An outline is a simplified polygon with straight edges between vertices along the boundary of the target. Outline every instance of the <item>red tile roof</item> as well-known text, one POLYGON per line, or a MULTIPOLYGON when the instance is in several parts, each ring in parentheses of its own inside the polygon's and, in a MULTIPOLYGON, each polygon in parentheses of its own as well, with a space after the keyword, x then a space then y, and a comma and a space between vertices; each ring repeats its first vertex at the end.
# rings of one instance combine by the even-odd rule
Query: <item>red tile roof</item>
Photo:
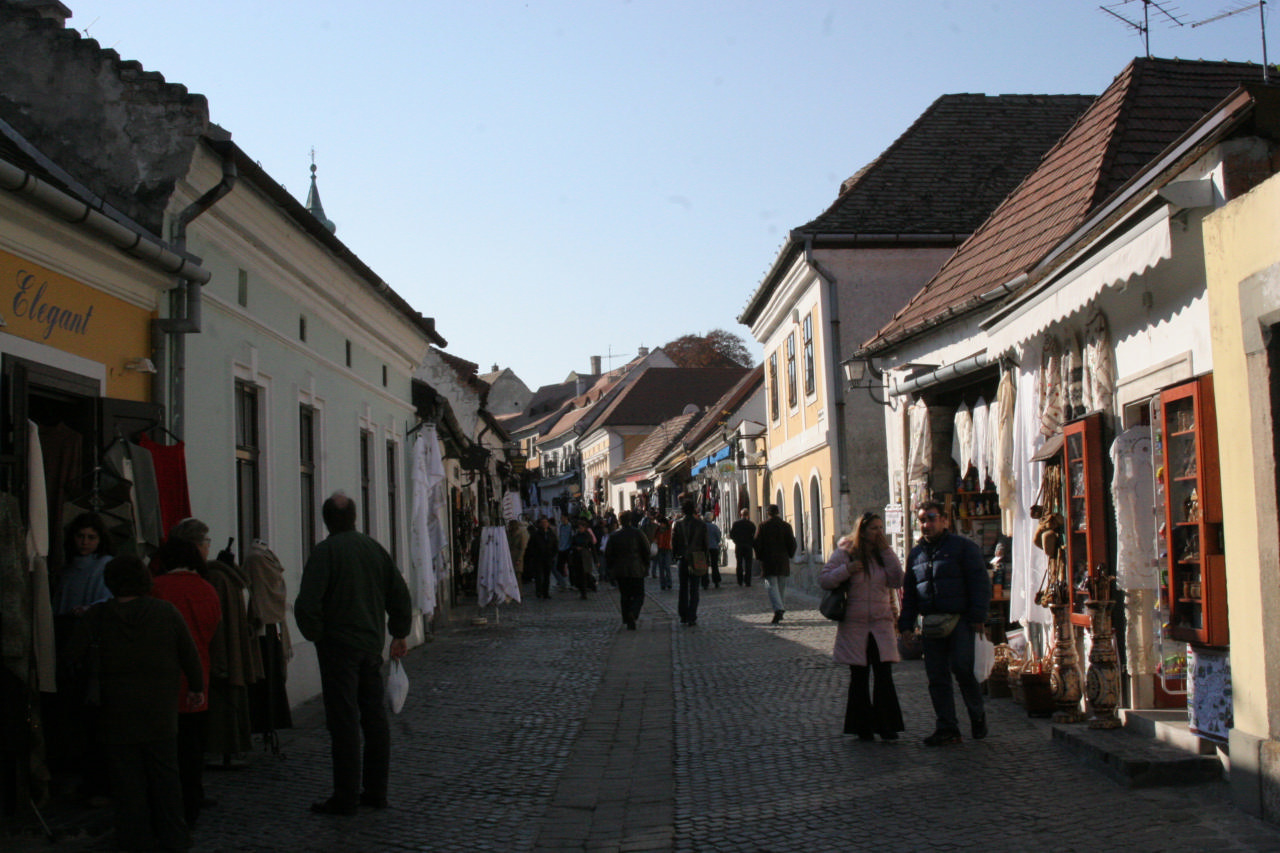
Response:
POLYGON ((1045 156, 1043 161, 963 244, 934 277, 862 348, 868 352, 880 351, 947 318, 986 304, 982 297, 1010 283, 1037 264, 1123 184, 1242 83, 1261 81, 1261 65, 1140 58, 1131 62, 1060 141, 1045 156))
POLYGON ((1094 101, 1092 95, 1018 95, 950 94, 939 97, 879 156, 841 184, 839 197, 820 216, 792 231, 776 262, 743 311, 738 322, 752 323, 808 237, 827 243, 843 238, 930 239, 931 245, 940 237, 953 246, 970 234, 1041 160, 1044 154, 1094 101))

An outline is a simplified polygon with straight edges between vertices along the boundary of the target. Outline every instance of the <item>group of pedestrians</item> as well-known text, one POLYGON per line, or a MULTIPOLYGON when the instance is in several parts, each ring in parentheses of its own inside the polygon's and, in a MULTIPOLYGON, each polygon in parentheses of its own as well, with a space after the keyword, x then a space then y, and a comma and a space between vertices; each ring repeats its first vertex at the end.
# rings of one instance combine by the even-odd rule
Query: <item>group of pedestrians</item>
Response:
POLYGON ((847 588, 846 609, 837 631, 833 660, 851 667, 843 731, 865 741, 895 741, 905 726, 892 675, 892 663, 901 660, 897 635, 916 632, 918 617, 925 617, 921 639, 929 692, 935 716, 934 732, 923 739, 926 746, 945 746, 963 741, 955 707, 953 679, 959 688, 974 740, 987 737, 988 727, 979 683, 974 671, 974 642, 984 629, 991 595, 990 582, 979 546, 967 538, 950 532, 944 507, 934 501, 919 505, 916 515, 923 538, 911 549, 905 571, 889 545, 882 517, 869 511, 862 516, 852 532, 841 538, 818 579, 822 589, 847 588))

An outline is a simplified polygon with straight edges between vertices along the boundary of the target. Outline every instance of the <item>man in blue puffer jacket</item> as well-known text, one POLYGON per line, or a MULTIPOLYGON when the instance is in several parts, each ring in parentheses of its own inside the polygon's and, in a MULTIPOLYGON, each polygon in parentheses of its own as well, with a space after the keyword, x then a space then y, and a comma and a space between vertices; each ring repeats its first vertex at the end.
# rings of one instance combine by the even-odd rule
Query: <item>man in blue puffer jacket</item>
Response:
POLYGON ((923 740, 926 746, 935 746, 961 743, 951 678, 953 674, 970 717, 973 738, 981 739, 987 736, 987 723, 979 684, 974 674, 974 636, 983 630, 991 596, 991 584, 981 552, 977 544, 948 530, 948 520, 941 504, 930 501, 921 504, 916 511, 922 538, 909 553, 899 628, 904 633, 914 632, 917 617, 935 614, 957 614, 958 621, 946 637, 923 637, 922 645, 930 696, 936 717, 935 732, 923 740))

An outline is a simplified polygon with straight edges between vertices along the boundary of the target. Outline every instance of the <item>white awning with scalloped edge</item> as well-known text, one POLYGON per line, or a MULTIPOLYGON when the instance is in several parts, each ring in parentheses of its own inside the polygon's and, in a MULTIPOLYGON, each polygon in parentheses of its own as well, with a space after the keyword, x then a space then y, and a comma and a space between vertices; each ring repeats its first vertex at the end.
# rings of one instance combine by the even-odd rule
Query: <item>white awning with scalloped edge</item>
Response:
POLYGON ((1133 226, 1124 234, 1083 263, 1016 300, 984 324, 988 335, 987 354, 993 358, 1029 340, 1052 326, 1083 310, 1107 288, 1123 286, 1131 279, 1171 257, 1170 207, 1164 206, 1133 226))

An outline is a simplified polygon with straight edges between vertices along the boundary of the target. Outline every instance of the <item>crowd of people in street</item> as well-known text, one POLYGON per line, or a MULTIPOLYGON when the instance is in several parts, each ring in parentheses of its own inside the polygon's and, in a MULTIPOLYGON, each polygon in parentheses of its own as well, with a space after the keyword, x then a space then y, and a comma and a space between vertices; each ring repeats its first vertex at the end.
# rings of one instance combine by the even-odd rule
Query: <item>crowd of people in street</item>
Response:
MULTIPOLYGON (((245 606, 245 574, 228 549, 211 561, 209 527, 196 518, 179 522, 147 564, 136 555, 114 556, 110 536, 100 517, 86 512, 67 526, 65 548, 69 558, 54 599, 63 691, 51 715, 64 730, 84 735, 83 742, 59 743, 63 762, 77 760, 86 792, 110 795, 116 811, 116 844, 123 849, 186 850, 202 809, 210 806, 201 781, 212 742, 235 743, 224 718, 248 712, 242 696, 226 678, 229 671, 261 670, 261 660, 235 639, 261 630, 261 614, 245 606)), ((982 697, 973 670, 974 638, 982 632, 992 589, 978 545, 949 531, 944 507, 926 502, 916 512, 923 538, 911 549, 905 569, 888 543, 883 518, 868 511, 839 542, 818 579, 821 588, 845 590, 846 604, 835 638, 834 661, 851 668, 843 731, 864 741, 896 741, 905 726, 892 675, 901 635, 914 633, 922 617, 922 647, 936 727, 923 743, 935 747, 961 742, 952 681, 959 689, 975 740, 988 735, 982 697)), ((310 808, 321 815, 352 815, 361 807, 386 808, 391 747, 383 668, 388 633, 392 659, 405 655, 413 616, 408 588, 390 553, 356 528, 356 502, 339 491, 323 502, 322 516, 329 535, 313 549, 304 568, 294 608, 298 630, 316 646, 332 761, 333 793, 310 808)), ((515 521, 506 527, 513 565, 521 582, 532 582, 538 599, 550 598, 552 588, 586 598, 608 584, 617 590, 621 620, 627 631, 637 627, 649 579, 668 592, 678 584, 677 609, 683 626, 696 626, 701 592, 720 587, 725 536, 712 513, 700 514, 694 500, 684 500, 675 520, 656 509, 515 521)), ((758 574, 766 587, 773 625, 782 622, 796 536, 774 505, 758 528, 743 509, 727 534, 735 547, 736 584, 749 588, 758 574)), ((262 574, 279 599, 284 593, 278 559, 262 574)), ((261 570, 269 549, 256 542, 254 570, 261 570)))

